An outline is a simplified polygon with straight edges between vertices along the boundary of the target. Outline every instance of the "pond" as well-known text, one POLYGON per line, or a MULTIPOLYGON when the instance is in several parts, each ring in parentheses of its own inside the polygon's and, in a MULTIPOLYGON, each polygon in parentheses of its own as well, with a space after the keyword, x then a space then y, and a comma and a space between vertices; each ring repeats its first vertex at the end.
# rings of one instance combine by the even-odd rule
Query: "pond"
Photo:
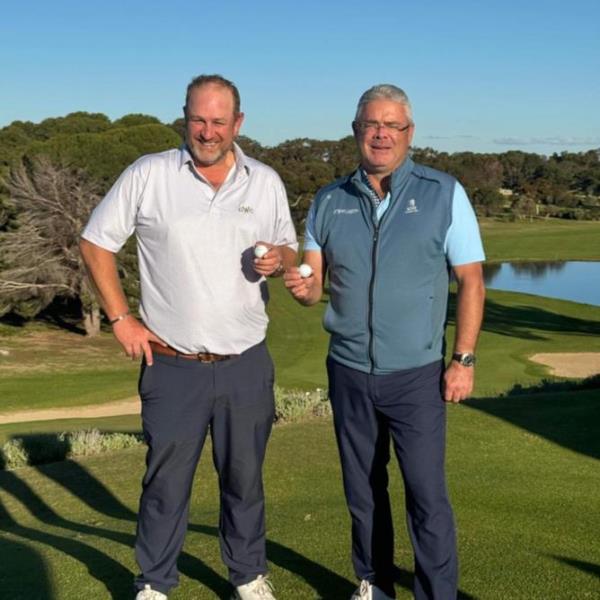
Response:
POLYGON ((484 265, 484 274, 487 288, 527 293, 600 306, 600 261, 558 261, 556 262, 536 262, 500 263, 484 265))

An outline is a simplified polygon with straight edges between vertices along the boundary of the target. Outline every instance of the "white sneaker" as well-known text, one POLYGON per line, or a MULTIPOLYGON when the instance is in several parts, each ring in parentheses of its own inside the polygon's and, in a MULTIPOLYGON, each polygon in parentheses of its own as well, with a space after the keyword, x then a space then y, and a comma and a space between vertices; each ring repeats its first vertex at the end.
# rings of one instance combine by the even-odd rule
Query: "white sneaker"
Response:
POLYGON ((387 595, 378 587, 373 585, 366 580, 362 580, 360 585, 357 589, 352 596, 350 600, 394 600, 393 598, 387 595))
POLYGON ((156 590, 152 590, 151 586, 149 584, 145 584, 144 589, 139 591, 136 596, 135 600, 167 600, 167 595, 164 594, 156 590))
POLYGON ((246 584, 237 587, 232 597, 232 600, 275 600, 273 593, 273 586, 266 576, 260 575, 256 579, 246 584))

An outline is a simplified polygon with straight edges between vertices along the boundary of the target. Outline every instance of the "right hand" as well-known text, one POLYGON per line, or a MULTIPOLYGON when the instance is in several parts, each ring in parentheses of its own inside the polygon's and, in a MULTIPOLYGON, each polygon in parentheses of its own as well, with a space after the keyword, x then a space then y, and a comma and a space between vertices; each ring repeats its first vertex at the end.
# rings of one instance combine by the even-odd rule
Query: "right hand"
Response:
POLYGON ((313 274, 305 278, 301 277, 297 267, 291 267, 286 270, 283 276, 285 286, 295 299, 302 303, 308 301, 311 296, 315 282, 315 278, 313 274))
POLYGON ((149 342, 152 341, 166 347, 168 345, 147 328, 132 315, 128 315, 127 317, 117 322, 112 326, 114 335, 123 348, 126 354, 134 360, 144 355, 148 366, 152 366, 153 362, 153 354, 149 342))

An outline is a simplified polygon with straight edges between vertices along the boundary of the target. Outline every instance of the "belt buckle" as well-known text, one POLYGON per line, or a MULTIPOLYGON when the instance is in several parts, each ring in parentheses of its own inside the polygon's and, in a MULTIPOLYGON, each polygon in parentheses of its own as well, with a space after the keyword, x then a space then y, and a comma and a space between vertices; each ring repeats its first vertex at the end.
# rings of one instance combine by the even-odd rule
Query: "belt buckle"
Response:
POLYGON ((211 363, 215 361, 211 357, 210 353, 202 352, 198 352, 196 356, 197 356, 198 361, 202 363, 211 363))

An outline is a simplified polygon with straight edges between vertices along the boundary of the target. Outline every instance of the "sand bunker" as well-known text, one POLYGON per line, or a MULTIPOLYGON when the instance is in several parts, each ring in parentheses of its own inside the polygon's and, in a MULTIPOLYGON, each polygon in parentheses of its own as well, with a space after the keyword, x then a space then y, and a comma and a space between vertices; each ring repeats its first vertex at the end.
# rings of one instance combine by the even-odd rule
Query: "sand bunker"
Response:
POLYGON ((128 399, 104 404, 39 410, 27 410, 8 413, 0 413, 0 424, 66 419, 75 419, 105 417, 134 414, 139 414, 141 411, 141 405, 139 397, 134 397, 128 399))
POLYGON ((584 378, 600 373, 600 353, 590 353, 541 353, 531 356, 530 360, 550 367, 552 375, 563 377, 584 378))

